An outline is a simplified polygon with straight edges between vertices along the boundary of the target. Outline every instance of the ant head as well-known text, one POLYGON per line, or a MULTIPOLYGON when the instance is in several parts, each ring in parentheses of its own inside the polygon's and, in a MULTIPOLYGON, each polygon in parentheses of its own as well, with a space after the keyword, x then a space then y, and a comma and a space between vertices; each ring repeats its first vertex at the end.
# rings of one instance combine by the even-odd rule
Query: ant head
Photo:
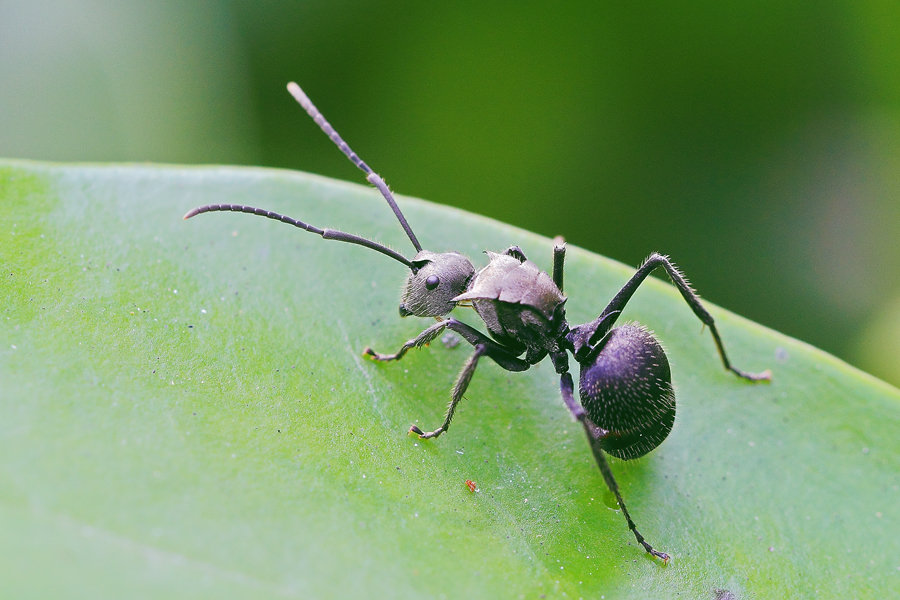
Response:
POLYGON ((476 271, 468 258, 456 252, 438 253, 422 250, 412 260, 413 269, 407 280, 403 293, 399 310, 401 316, 436 317, 446 315, 454 308, 455 304, 452 299, 466 291, 468 284, 476 271))

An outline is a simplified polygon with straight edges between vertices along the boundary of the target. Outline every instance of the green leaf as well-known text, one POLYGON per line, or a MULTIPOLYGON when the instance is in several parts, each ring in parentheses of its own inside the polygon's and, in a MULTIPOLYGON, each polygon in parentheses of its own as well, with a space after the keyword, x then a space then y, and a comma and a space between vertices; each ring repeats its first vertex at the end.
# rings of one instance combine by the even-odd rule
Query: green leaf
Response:
MULTIPOLYGON (((771 385, 748 385, 722 370, 711 339, 672 286, 654 279, 641 286, 625 315, 654 329, 667 348, 679 403, 675 427, 669 438, 645 459, 611 464, 636 523, 652 544, 673 555, 668 566, 648 557, 636 543, 605 487, 581 433, 560 401, 557 376, 548 361, 524 373, 507 373, 488 360, 482 363, 447 435, 425 442, 405 434, 411 422, 430 429, 441 422, 450 386, 470 350, 437 342, 392 364, 363 360, 363 347, 392 352, 429 323, 396 315, 405 267, 367 249, 333 242, 258 217, 218 213, 181 221, 186 210, 205 203, 253 203, 312 223, 366 235, 411 256, 410 244, 375 190, 300 173, 246 168, 58 165, 0 162, 2 300, 0 338, 0 594, 4 597, 207 597, 688 598, 889 597, 900 581, 900 392, 821 352, 713 307, 726 347, 738 368, 774 371, 771 385)), ((423 244, 434 250, 459 250, 483 264, 482 250, 518 244, 533 261, 550 269, 551 241, 460 211, 401 197, 401 205, 423 244)), ((634 270, 570 246, 566 269, 567 314, 573 325, 593 318, 634 270)), ((473 312, 460 317, 480 327, 473 312)))

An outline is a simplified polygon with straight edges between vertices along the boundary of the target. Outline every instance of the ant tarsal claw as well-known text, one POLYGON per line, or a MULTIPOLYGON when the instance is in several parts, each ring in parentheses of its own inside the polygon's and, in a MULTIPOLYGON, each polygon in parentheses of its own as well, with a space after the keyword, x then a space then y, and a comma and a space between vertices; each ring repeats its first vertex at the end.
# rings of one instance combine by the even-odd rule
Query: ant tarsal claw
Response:
POLYGON ((752 382, 770 382, 772 377, 771 370, 767 369, 760 373, 752 373, 739 370, 732 367, 731 369, 733 373, 742 378, 752 382))
POLYGON ((435 438, 442 434, 446 430, 443 426, 433 431, 427 432, 423 432, 420 428, 415 425, 413 425, 409 428, 408 433, 417 435, 421 439, 430 439, 435 438))

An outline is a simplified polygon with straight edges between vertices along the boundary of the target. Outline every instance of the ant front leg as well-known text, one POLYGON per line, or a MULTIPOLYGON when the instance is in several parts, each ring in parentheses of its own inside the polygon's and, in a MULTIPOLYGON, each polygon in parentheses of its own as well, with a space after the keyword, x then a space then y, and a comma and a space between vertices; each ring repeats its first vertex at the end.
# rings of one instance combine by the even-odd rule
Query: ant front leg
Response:
POLYGON ((440 427, 430 432, 424 432, 415 425, 411 426, 409 431, 424 439, 437 437, 448 429, 457 405, 465 392, 471 380, 481 356, 485 355, 490 358, 505 370, 515 372, 527 370, 530 366, 528 362, 516 356, 505 347, 492 340, 477 330, 453 318, 443 321, 449 329, 458 333, 466 341, 475 347, 475 351, 470 357, 464 366, 454 385, 444 422, 440 427))
POLYGON ((475 346, 475 351, 464 366, 454 385, 444 422, 440 427, 433 431, 426 433, 416 426, 411 426, 409 431, 424 439, 436 437, 448 429, 456 408, 471 380, 481 356, 486 355, 504 369, 515 372, 527 370, 530 365, 524 360, 515 356, 503 346, 492 340, 477 330, 455 319, 451 318, 444 321, 447 327, 461 335, 463 339, 475 346))
POLYGON ((363 350, 363 355, 377 361, 389 361, 401 359, 410 348, 419 348, 430 343, 448 326, 448 320, 441 320, 420 333, 417 337, 407 341, 400 349, 397 353, 389 355, 377 353, 368 346, 363 350))
POLYGON ((612 327, 621 312, 636 290, 649 274, 659 266, 663 267, 672 281, 694 313, 705 325, 709 327, 724 367, 739 377, 752 381, 767 381, 771 379, 771 372, 767 370, 761 373, 751 373, 740 370, 731 365, 716 327, 712 316, 703 306, 698 297, 681 273, 668 257, 659 254, 653 253, 614 297, 595 322, 602 322, 602 326, 590 338, 592 343, 600 340, 612 327))
POLYGON ((480 357, 486 353, 487 349, 485 345, 479 344, 464 366, 454 385, 452 393, 443 424, 435 430, 428 432, 423 432, 420 428, 415 425, 411 426, 409 431, 424 439, 434 438, 447 431, 458 404, 472 379, 480 357))
POLYGON ((606 432, 592 423, 587 416, 583 407, 575 400, 573 392, 574 388, 573 381, 570 373, 566 372, 562 375, 560 384, 562 396, 565 403, 575 419, 580 422, 583 426, 596 462, 608 487, 613 493, 620 507, 629 527, 636 539, 648 553, 661 559, 666 564, 670 558, 668 554, 656 550, 649 544, 638 530, 627 509, 611 470, 600 446, 600 441, 606 432))
POLYGON ((401 359, 409 349, 425 346, 432 341, 446 328, 456 332, 466 341, 476 347, 480 345, 485 347, 484 353, 504 369, 515 372, 527 370, 530 365, 525 361, 517 357, 507 349, 472 327, 453 318, 448 318, 438 322, 421 332, 417 337, 407 341, 396 354, 380 354, 368 347, 364 348, 363 355, 376 361, 383 362, 401 359))
POLYGON ((364 355, 378 361, 400 360, 410 348, 423 346, 437 337, 443 329, 448 328, 460 334, 462 338, 474 346, 475 351, 465 364, 454 385, 444 422, 439 428, 429 432, 424 432, 414 424, 409 431, 424 439, 437 437, 448 429, 456 408, 471 380, 481 356, 486 355, 507 371, 525 371, 531 366, 525 361, 517 357, 504 347, 470 326, 451 318, 438 322, 426 329, 416 337, 406 342, 397 353, 391 355, 379 354, 369 348, 364 349, 364 355))

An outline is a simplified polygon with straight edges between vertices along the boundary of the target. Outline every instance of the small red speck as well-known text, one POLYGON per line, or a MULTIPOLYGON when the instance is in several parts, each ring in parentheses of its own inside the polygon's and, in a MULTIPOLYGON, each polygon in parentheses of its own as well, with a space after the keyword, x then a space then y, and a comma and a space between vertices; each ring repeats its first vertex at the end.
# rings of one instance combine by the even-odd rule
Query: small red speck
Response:
POLYGON ((475 482, 467 479, 465 482, 465 484, 468 488, 470 492, 474 493, 477 489, 477 486, 475 482))

